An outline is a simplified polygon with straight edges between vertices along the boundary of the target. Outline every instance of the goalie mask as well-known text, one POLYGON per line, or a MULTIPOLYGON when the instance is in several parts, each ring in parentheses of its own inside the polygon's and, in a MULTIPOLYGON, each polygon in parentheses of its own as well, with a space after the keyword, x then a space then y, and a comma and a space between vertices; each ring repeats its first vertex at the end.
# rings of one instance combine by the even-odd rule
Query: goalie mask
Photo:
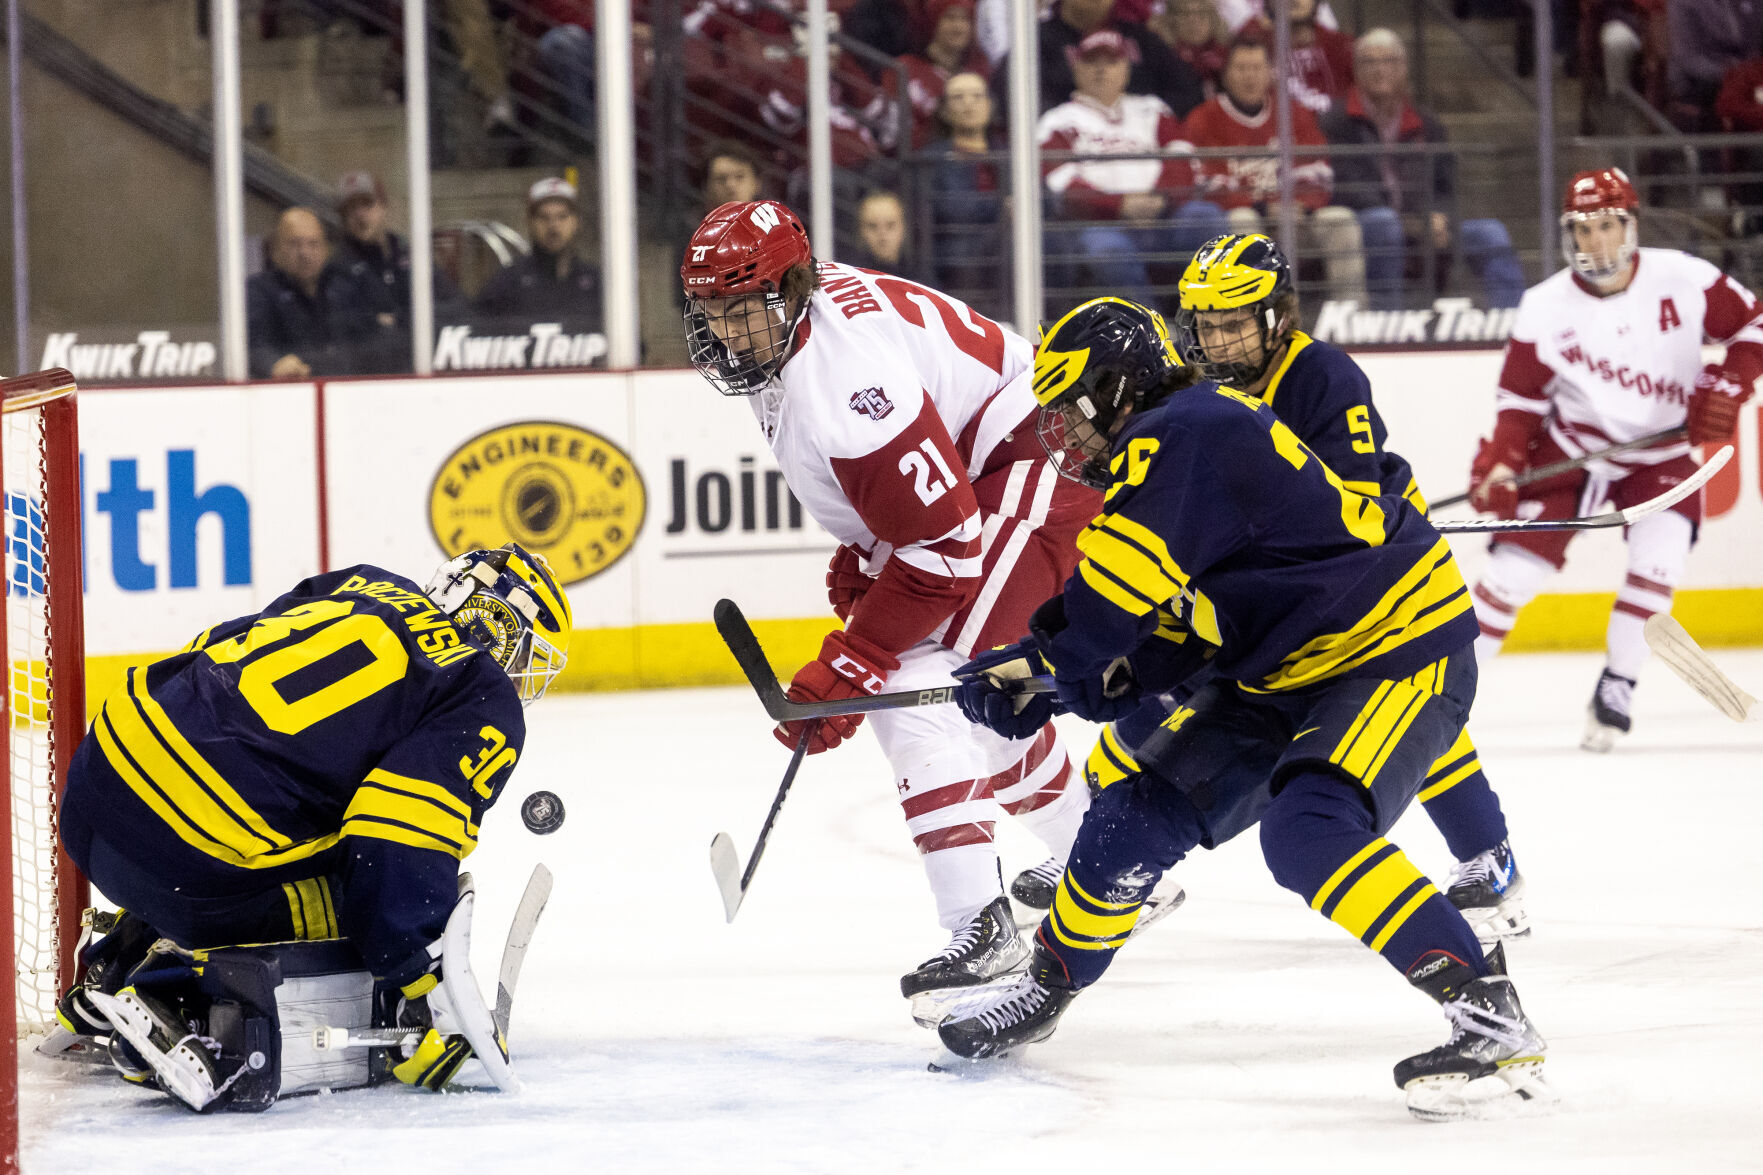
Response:
POLYGON ((1040 408, 1036 433, 1060 476, 1097 488, 1109 486, 1113 440, 1128 410, 1139 411, 1160 401, 1170 388, 1172 376, 1181 369, 1162 316, 1142 305, 1106 296, 1081 304, 1056 322, 1039 340, 1034 358, 1033 391, 1040 408))
POLYGON ((517 688, 523 707, 541 697, 566 663, 572 616, 566 595, 544 557, 511 543, 495 550, 474 550, 458 556, 439 567, 424 591, 473 644, 482 649, 503 668, 517 688))
POLYGON ((1560 221, 1562 255, 1570 267, 1584 280, 1594 283, 1607 282, 1623 273, 1632 263, 1638 251, 1638 194, 1625 173, 1616 167, 1578 173, 1566 189, 1560 221))
POLYGON ((1201 376, 1242 390, 1260 380, 1297 325, 1297 298, 1289 264, 1273 240, 1263 235, 1226 235, 1213 238, 1199 249, 1179 281, 1180 307, 1174 318, 1176 344, 1183 360, 1201 376))
POLYGON ((725 203, 706 216, 687 245, 680 273, 685 295, 684 324, 692 365, 723 395, 753 395, 763 390, 790 356, 813 284, 813 260, 805 228, 795 214, 778 201, 763 200, 725 203), (806 267, 807 280, 792 290, 791 272, 806 267))

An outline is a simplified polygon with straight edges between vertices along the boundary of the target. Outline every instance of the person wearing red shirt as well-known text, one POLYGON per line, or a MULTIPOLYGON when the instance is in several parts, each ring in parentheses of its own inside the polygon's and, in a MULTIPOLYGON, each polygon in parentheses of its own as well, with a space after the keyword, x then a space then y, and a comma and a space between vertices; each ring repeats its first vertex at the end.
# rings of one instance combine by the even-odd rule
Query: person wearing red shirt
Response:
MULTIPOLYGON (((1289 21, 1291 44, 1288 68, 1282 72, 1288 77, 1292 98, 1319 116, 1347 92, 1354 80, 1352 39, 1337 29, 1322 26, 1317 19, 1318 0, 1290 0, 1289 21)), ((1256 18, 1239 35, 1257 37, 1270 45, 1274 44, 1273 28, 1267 20, 1256 18)))
MULTIPOLYGON (((1181 129, 1182 136, 1199 148, 1270 148, 1277 144, 1277 128, 1272 99, 1274 77, 1268 47, 1260 40, 1240 38, 1232 44, 1224 72, 1221 92, 1191 112, 1181 129)), ((1365 268, 1359 224, 1352 210, 1331 203, 1333 169, 1322 155, 1296 155, 1291 179, 1302 246, 1324 257, 1331 297, 1365 302, 1365 268)), ((1203 196, 1228 211, 1230 232, 1246 235, 1263 233, 1268 219, 1277 216, 1281 181, 1277 157, 1263 154, 1250 157, 1210 157, 1199 162, 1203 196)), ((1292 138, 1298 147, 1319 146, 1326 142, 1314 115, 1299 103, 1292 104, 1292 138)))
POLYGON ((1077 87, 1071 99, 1044 114, 1037 129, 1043 153, 1076 153, 1080 158, 1046 157, 1042 176, 1055 201, 1055 218, 1069 224, 1048 229, 1046 243, 1054 285, 1075 284, 1074 266, 1083 264, 1098 284, 1142 304, 1153 305, 1151 264, 1160 253, 1177 273, 1198 246, 1225 231, 1225 218, 1218 205, 1192 198, 1196 176, 1177 118, 1159 97, 1126 92, 1133 44, 1113 29, 1102 29, 1084 38, 1069 54, 1077 87))
POLYGON ((983 79, 989 75, 989 62, 975 41, 973 0, 932 0, 925 8, 933 32, 922 53, 901 56, 899 60, 907 74, 907 94, 912 108, 914 148, 924 148, 935 135, 939 109, 946 84, 952 76, 965 72, 978 73, 983 79))

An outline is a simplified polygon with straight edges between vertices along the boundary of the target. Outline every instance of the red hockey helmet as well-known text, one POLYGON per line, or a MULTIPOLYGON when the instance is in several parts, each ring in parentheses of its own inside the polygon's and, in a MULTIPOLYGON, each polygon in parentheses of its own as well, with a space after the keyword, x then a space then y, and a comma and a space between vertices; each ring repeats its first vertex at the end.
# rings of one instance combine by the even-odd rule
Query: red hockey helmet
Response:
POLYGON ((1577 173, 1569 184, 1564 195, 1561 224, 1563 256, 1576 273, 1590 281, 1605 281, 1625 271, 1632 262, 1638 249, 1638 231, 1636 217, 1639 205, 1638 193, 1624 172, 1616 167, 1577 173), (1589 241, 1582 245, 1574 226, 1609 216, 1621 226, 1621 239, 1613 248, 1600 247, 1589 241))
POLYGON ((793 269, 814 263, 806 230, 797 216, 781 202, 764 200, 723 204, 707 215, 688 242, 680 272, 686 298, 684 321, 693 366, 724 395, 752 395, 763 389, 788 358, 797 328, 808 304, 804 296, 793 307, 784 292, 785 276, 793 269))

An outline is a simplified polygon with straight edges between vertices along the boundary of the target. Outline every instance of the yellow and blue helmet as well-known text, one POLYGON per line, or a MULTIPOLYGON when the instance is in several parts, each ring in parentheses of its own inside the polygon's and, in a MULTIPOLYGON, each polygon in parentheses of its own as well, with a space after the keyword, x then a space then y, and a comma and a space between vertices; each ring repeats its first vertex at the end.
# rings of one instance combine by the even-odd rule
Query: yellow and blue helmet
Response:
POLYGON ((545 558, 512 542, 498 549, 468 551, 440 566, 424 591, 473 644, 481 648, 504 669, 516 687, 524 707, 542 696, 566 663, 572 616, 567 596, 545 558))
POLYGON ((1275 242, 1263 234, 1226 234, 1211 239, 1196 252, 1179 281, 1180 308, 1174 316, 1175 342, 1186 362, 1205 378, 1244 388, 1257 382, 1297 325, 1296 292, 1290 265, 1275 242))
POLYGON ((1116 424, 1129 408, 1139 411, 1163 398, 1181 365, 1162 315, 1144 306, 1120 298, 1102 297, 1078 305, 1041 334, 1034 358, 1032 390, 1040 408, 1036 433, 1061 476, 1103 489, 1108 485, 1111 448, 1116 424))

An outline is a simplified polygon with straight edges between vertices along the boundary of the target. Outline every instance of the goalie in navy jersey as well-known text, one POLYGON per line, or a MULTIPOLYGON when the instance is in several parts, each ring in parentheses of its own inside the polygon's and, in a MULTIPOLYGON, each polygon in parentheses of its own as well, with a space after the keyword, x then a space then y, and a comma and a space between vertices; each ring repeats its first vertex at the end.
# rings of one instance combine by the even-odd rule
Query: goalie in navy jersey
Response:
MULTIPOLYGON (((963 673, 1006 704, 963 705, 1005 730, 1052 701, 1040 694, 1018 713, 1007 683, 989 687, 987 671, 1052 673, 1060 706, 1089 721, 1111 721, 1204 669, 1211 677, 1166 721, 1167 753, 1102 786, 1084 821, 1027 971, 1016 983, 978 994, 938 1029, 955 1055, 978 1060, 1046 1038, 1078 992, 1100 979, 1161 875, 1196 846, 1214 847, 1259 824, 1263 854, 1275 879, 1378 953, 1444 1008, 1456 1029, 1449 1043, 1401 1062, 1395 1076, 1419 1117, 1461 1116, 1465 1083, 1497 1074, 1522 1095, 1537 1093, 1545 1043, 1522 1012, 1500 948, 1487 955, 1461 914, 1385 835, 1420 789, 1430 767, 1459 737, 1476 689, 1474 610, 1447 543, 1410 500, 1354 491, 1257 397, 1207 382, 1178 363, 1159 316, 1138 307, 1142 330, 1085 337, 1088 347, 1057 348, 1058 329, 1037 350, 1035 380, 1042 438, 1065 476, 1107 489, 1104 510, 1078 540, 1083 559, 1062 593, 1042 605, 1020 645, 978 659, 963 673), (1146 339, 1163 343, 1161 361, 1149 369, 1141 360, 1146 339)), ((1196 342, 1217 354, 1227 339, 1202 318, 1196 342)))
MULTIPOLYGON (((1197 252, 1180 281, 1181 305, 1170 334, 1177 350, 1200 374, 1261 399, 1354 493, 1399 495, 1424 512, 1427 507, 1409 463, 1386 447, 1387 435, 1365 374, 1347 353, 1298 330, 1299 302, 1288 262, 1272 240, 1262 235, 1226 235, 1211 240, 1197 252), (1210 353, 1201 346, 1198 326, 1203 315, 1228 338, 1210 353)), ((1531 933, 1523 902, 1524 884, 1511 849, 1505 817, 1466 729, 1429 770, 1418 797, 1457 860, 1445 892, 1486 944, 1531 933)), ((1086 774, 1093 780, 1117 778, 1138 769, 1136 759, 1157 754, 1165 737, 1158 729, 1175 707, 1153 698, 1128 717, 1105 728, 1088 761, 1086 774)), ((1073 310, 1050 331, 1046 346, 1056 351, 1078 348, 1064 336, 1095 330, 1102 319, 1119 320, 1108 329, 1120 335, 1142 318, 1142 309, 1117 299, 1100 299, 1073 310)))
POLYGON ((142 981, 149 944, 162 937, 187 954, 244 943, 346 942, 350 968, 368 971, 406 1023, 426 1028, 410 1055, 391 1057, 391 1074, 408 1083, 440 1089, 473 1053, 437 1005, 445 995, 436 947, 455 907, 460 863, 476 846, 480 825, 516 766, 525 738, 523 707, 542 696, 564 664, 572 617, 567 597, 543 558, 513 545, 463 554, 441 566, 427 586, 364 564, 307 578, 260 612, 214 625, 173 656, 129 671, 125 687, 106 702, 72 758, 58 832, 71 859, 124 915, 82 953, 82 979, 57 1008, 61 1028, 76 1037, 107 1037, 124 1075, 158 1083, 200 1110, 221 1099, 230 1070, 222 1048, 196 1048, 177 1041, 186 1018, 142 981), (139 1025, 152 1041, 137 1042, 128 1027, 139 1025))

